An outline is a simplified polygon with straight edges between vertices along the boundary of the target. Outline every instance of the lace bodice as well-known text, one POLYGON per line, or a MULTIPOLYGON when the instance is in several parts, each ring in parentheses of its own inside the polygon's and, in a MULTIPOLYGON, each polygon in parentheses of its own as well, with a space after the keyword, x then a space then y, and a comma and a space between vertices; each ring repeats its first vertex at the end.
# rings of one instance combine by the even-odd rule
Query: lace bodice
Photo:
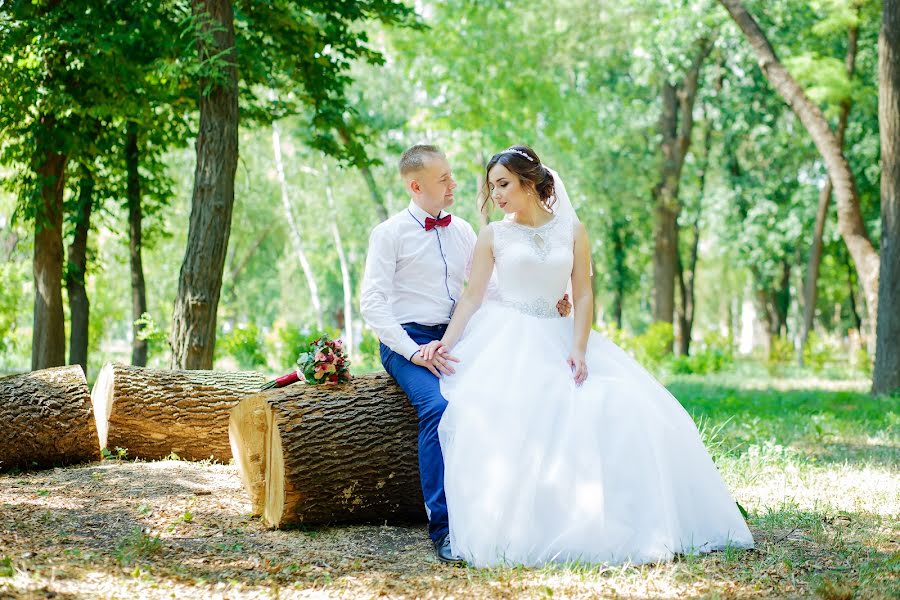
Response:
POLYGON ((492 223, 494 253, 499 294, 502 302, 522 312, 533 316, 547 318, 559 318, 556 303, 565 294, 572 271, 574 256, 574 223, 568 215, 561 213, 543 225, 535 228, 518 224, 508 219, 492 223))

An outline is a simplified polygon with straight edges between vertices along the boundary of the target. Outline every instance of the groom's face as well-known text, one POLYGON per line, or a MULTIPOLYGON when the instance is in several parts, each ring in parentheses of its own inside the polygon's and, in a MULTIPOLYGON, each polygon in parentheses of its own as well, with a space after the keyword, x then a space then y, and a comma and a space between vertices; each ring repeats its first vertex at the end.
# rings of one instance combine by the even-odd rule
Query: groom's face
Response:
POLYGON ((441 210, 448 208, 453 202, 455 189, 457 185, 452 175, 451 169, 447 159, 441 156, 433 156, 426 161, 422 169, 416 173, 410 183, 410 190, 418 204, 429 213, 436 214, 441 210))

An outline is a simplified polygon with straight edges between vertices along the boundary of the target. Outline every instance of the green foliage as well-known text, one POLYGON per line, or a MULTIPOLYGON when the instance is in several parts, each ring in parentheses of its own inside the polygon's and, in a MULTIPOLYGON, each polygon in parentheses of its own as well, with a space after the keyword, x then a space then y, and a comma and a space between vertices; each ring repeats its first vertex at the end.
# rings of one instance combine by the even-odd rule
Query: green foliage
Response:
POLYGON ((672 374, 702 374, 718 373, 731 367, 734 363, 734 352, 733 345, 727 337, 715 333, 711 333, 704 336, 702 342, 693 346, 691 353, 687 356, 680 355, 673 357, 670 367, 672 374))
POLYGON ((146 312, 133 322, 138 327, 137 338, 146 341, 148 345, 148 357, 162 353, 168 348, 168 337, 166 333, 158 324, 150 313, 146 312))
POLYGON ((115 460, 125 460, 127 457, 127 448, 117 447, 114 448, 114 453, 105 447, 101 449, 101 455, 103 459, 108 460, 114 459, 115 460))
POLYGON ((217 341, 217 349, 223 355, 232 357, 241 369, 251 370, 263 367, 268 363, 264 351, 264 347, 258 327, 251 323, 245 326, 236 327, 221 335, 217 341))
POLYGON ((766 357, 766 368, 770 375, 776 375, 782 372, 796 360, 796 354, 794 346, 790 340, 780 336, 773 336, 770 345, 768 353, 766 357))
POLYGON ((278 358, 282 369, 296 368, 297 361, 301 354, 307 351, 312 343, 324 336, 334 339, 340 338, 340 331, 333 328, 322 332, 315 330, 305 329, 289 324, 285 324, 277 329, 279 343, 278 358))
POLYGON ((25 293, 29 277, 25 262, 7 262, 0 264, 0 366, 4 363, 4 359, 7 355, 11 355, 28 346, 25 336, 26 332, 19 329, 19 316, 22 305, 28 303, 25 293))
POLYGON ((674 337, 672 324, 664 322, 655 322, 649 326, 645 332, 632 338, 628 346, 634 353, 636 360, 651 369, 660 366, 670 355, 674 337))
POLYGON ((359 374, 380 370, 382 369, 380 353, 380 343, 376 335, 367 328, 363 330, 361 339, 358 341, 356 350, 357 356, 353 366, 352 372, 359 374))

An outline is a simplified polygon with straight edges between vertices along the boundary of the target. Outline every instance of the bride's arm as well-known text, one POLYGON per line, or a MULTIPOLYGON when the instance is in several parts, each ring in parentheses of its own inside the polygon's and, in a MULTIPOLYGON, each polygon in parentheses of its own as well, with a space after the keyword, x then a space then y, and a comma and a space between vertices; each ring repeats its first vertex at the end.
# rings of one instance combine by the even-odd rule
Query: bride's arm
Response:
POLYGON ((573 347, 568 360, 574 371, 576 383, 581 384, 587 376, 585 357, 587 345, 593 319, 593 293, 591 284, 590 245, 585 226, 579 222, 575 225, 574 259, 572 275, 573 300, 574 310, 574 334, 573 347))
POLYGON ((492 228, 489 226, 482 229, 478 237, 474 250, 472 267, 466 289, 456 306, 451 320, 446 331, 439 344, 432 342, 423 349, 423 355, 428 359, 442 345, 445 349, 450 348, 458 341, 470 319, 480 306, 482 302, 494 269, 493 240, 492 228))

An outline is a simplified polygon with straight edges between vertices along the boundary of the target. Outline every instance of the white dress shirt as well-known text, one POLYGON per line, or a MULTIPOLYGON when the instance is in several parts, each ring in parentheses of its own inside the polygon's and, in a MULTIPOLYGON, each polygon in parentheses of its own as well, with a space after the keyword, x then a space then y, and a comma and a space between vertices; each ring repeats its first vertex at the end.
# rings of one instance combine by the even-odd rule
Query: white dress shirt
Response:
POLYGON ((376 226, 371 233, 361 291, 360 308, 364 319, 387 347, 410 360, 420 347, 400 325, 412 322, 424 325, 435 325, 448 323, 469 274, 477 236, 469 223, 454 215, 449 225, 425 231, 425 219, 432 216, 411 201, 408 208, 376 226))

